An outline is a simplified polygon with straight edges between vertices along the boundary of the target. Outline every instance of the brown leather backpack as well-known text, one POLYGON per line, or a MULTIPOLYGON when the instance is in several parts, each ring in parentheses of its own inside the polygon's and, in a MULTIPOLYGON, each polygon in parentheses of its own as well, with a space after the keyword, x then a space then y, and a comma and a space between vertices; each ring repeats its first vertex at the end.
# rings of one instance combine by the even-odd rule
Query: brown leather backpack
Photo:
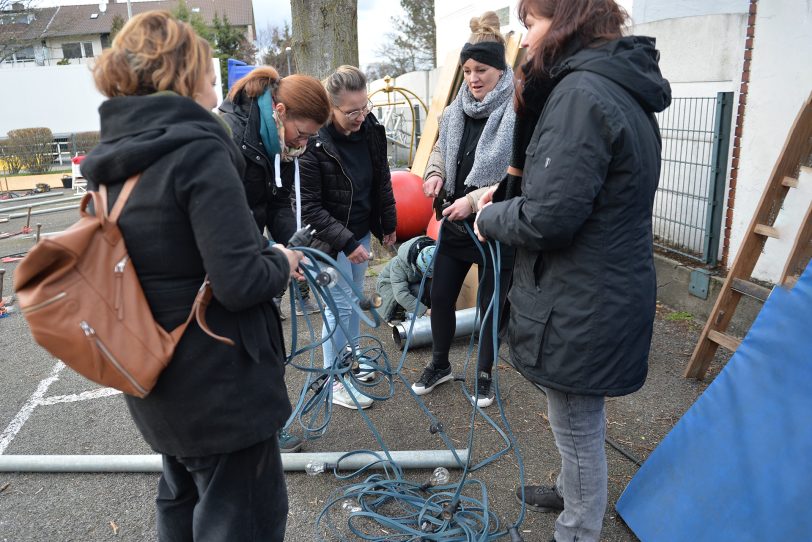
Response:
POLYGON ((205 324, 205 311, 212 295, 208 277, 203 282, 186 321, 171 332, 167 332, 155 321, 127 251, 117 220, 140 176, 134 176, 126 181, 108 217, 106 185, 101 185, 99 192, 88 192, 80 203, 80 220, 60 234, 45 238, 36 244, 15 270, 14 279, 18 301, 36 342, 77 372, 95 382, 138 397, 145 397, 154 386, 160 374, 170 360, 177 344, 190 322, 196 318, 202 330, 217 340, 233 345, 233 340, 213 334, 205 324), (93 201, 95 216, 86 212, 89 201, 93 201))

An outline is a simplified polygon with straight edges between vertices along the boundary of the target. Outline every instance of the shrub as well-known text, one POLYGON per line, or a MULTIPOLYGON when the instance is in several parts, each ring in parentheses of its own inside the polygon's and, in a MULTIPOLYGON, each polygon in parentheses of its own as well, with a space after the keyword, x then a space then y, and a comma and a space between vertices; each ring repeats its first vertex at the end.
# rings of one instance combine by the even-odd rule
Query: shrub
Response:
POLYGON ((15 175, 19 173, 22 168, 22 163, 15 150, 8 141, 0 142, 0 167, 6 174, 15 175))
POLYGON ((100 137, 100 133, 97 131, 91 131, 87 132, 80 132, 73 134, 73 153, 86 154, 99 143, 100 137))
POLYGON ((49 128, 27 128, 23 129, 8 131, 8 138, 7 142, 14 151, 14 155, 19 159, 21 167, 25 169, 30 173, 44 173, 50 170, 53 160, 53 134, 49 128))

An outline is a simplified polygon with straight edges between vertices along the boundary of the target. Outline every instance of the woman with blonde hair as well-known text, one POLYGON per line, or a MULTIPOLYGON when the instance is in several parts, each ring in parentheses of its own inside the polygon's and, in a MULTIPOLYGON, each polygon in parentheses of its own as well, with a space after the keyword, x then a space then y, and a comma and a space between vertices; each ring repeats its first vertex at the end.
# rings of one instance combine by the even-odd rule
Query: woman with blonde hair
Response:
MULTIPOLYGON (((496 278, 493 259, 486 247, 484 257, 465 224, 472 228, 479 196, 503 179, 510 161, 515 114, 512 107, 513 91, 513 74, 505 59, 505 41, 499 30, 499 20, 494 12, 486 12, 480 17, 473 18, 470 23, 472 34, 459 55, 465 81, 455 99, 446 109, 441 119, 439 139, 431 156, 423 187, 425 195, 435 198, 435 207, 445 218, 435 256, 431 293, 431 322, 433 346, 432 360, 411 388, 419 395, 430 393, 436 386, 453 379, 449 353, 456 326, 455 303, 471 265, 477 264, 481 286, 479 294, 481 314, 484 318, 498 279, 500 286, 500 305, 504 300, 513 252, 509 248, 502 251, 501 272, 496 278)), ((494 347, 492 316, 484 319, 479 341, 479 353, 477 361, 477 384, 471 398, 481 407, 488 407, 494 400, 491 373, 497 351, 494 347)))
MULTIPOLYGON (((300 205, 291 205, 291 195, 299 180, 299 158, 305 151, 308 139, 314 136, 330 117, 331 109, 327 94, 320 81, 310 76, 296 74, 281 78, 273 67, 263 66, 255 69, 236 82, 219 108, 222 117, 231 129, 233 139, 241 151, 246 162, 243 180, 247 199, 259 231, 263 232, 267 228, 269 238, 274 242, 286 244, 301 224, 300 205)), ((283 453, 299 452, 303 444, 303 440, 281 429, 279 435, 280 447, 283 453)), ((303 301, 295 307, 297 314, 314 313, 320 309, 311 299, 305 282, 298 282, 303 301)), ((281 298, 276 299, 282 315, 281 298)))
POLYGON ((214 293, 206 315, 211 329, 235 342, 233 347, 214 340, 193 324, 189 326, 153 390, 144 398, 124 396, 133 420, 149 445, 163 456, 163 471, 158 484, 157 511, 159 541, 283 541, 287 515, 287 495, 276 433, 292 411, 284 382, 284 345, 279 316, 272 299, 285 287, 302 256, 278 245, 271 248, 254 225, 240 177, 245 162, 220 119, 210 111, 216 106, 215 78, 209 45, 190 26, 159 10, 133 16, 98 60, 93 70, 97 88, 108 98, 100 107, 101 141, 88 155, 82 167, 92 189, 106 184, 112 206, 127 179, 138 178, 118 223, 144 292, 157 322, 170 331, 186 319, 200 286, 207 275, 214 293))

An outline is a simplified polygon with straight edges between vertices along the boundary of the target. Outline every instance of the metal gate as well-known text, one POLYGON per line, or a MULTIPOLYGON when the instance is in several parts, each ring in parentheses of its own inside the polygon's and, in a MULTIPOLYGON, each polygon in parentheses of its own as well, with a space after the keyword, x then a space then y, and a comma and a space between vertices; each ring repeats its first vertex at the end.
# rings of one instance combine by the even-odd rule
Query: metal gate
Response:
POLYGON ((733 93, 718 93, 716 97, 674 98, 670 107, 657 116, 662 136, 662 167, 659 187, 655 197, 653 223, 655 246, 713 267, 717 263, 721 233, 723 202, 726 180, 732 113, 733 93))

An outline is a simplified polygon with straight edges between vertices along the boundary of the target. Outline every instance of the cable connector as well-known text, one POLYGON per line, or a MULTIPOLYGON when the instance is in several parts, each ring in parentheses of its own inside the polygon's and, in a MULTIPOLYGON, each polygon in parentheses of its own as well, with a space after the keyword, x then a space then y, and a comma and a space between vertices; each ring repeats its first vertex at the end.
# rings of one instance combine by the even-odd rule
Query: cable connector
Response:
POLYGON ((315 233, 315 229, 308 225, 307 224, 293 234, 287 244, 287 248, 294 247, 302 247, 307 246, 310 244, 315 233))
POLYGON ((511 542, 524 542, 524 540, 520 533, 518 531, 517 527, 511 527, 508 531, 510 538, 511 542))

